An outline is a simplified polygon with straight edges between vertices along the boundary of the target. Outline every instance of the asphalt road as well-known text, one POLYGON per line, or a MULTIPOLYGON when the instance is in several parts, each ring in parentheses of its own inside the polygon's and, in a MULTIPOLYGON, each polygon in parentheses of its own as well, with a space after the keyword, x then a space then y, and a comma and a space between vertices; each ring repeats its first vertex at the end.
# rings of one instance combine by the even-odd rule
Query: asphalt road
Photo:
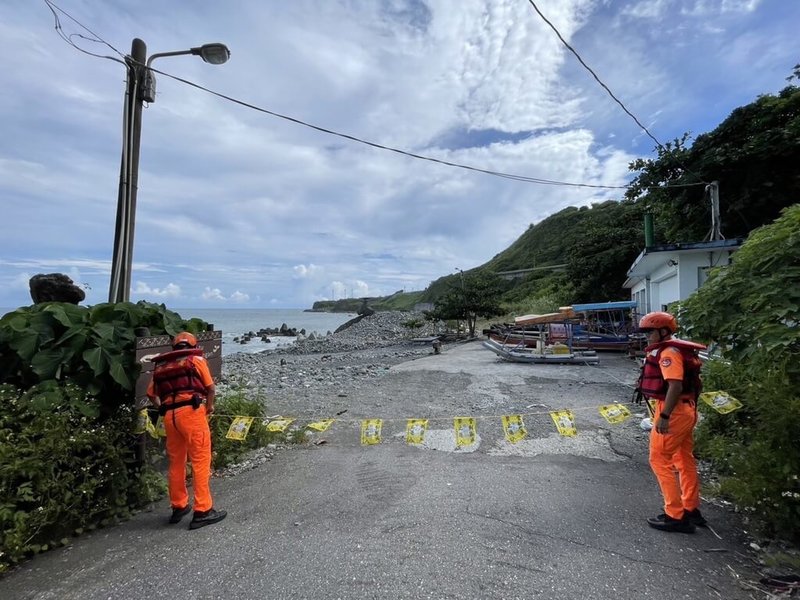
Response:
POLYGON ((363 385, 337 401, 349 405, 345 417, 311 443, 278 452, 274 459, 258 469, 211 482, 216 504, 230 513, 220 524, 189 532, 188 520, 177 526, 164 525, 169 509, 165 501, 121 525, 75 539, 71 545, 35 558, 0 580, 2 599, 307 598, 384 598, 697 599, 748 599, 760 597, 744 585, 758 577, 749 571, 746 546, 736 514, 709 503, 703 511, 722 540, 704 529, 693 535, 663 533, 648 528, 645 519, 662 511, 660 495, 647 463, 646 437, 634 417, 622 425, 610 425, 597 414, 597 405, 628 400, 636 368, 629 359, 603 354, 600 366, 504 364, 478 343, 450 346, 445 352, 394 366, 371 387, 363 385), (456 416, 477 416, 479 440, 471 447, 456 450, 451 419, 456 416), (528 438, 514 445, 504 440, 499 414, 524 413, 528 438), (405 417, 430 417, 427 442, 418 448, 404 443, 405 417), (557 435, 547 409, 573 409, 579 433, 574 439, 557 435), (360 446, 359 418, 384 418, 382 444, 360 446))

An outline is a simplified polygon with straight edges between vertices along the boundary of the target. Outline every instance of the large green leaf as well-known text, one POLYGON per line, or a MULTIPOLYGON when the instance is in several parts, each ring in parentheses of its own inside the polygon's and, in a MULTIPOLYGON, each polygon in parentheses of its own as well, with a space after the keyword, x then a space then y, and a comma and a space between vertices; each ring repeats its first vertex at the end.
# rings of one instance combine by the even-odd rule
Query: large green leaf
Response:
POLYGON ((31 359, 31 366, 34 372, 39 376, 40 380, 55 379, 60 379, 60 368, 64 360, 65 350, 62 348, 50 348, 39 352, 31 359))
POLYGON ((113 323, 97 323, 92 327, 92 331, 105 342, 109 342, 114 340, 115 327, 114 327, 113 323))
POLYGON ((129 390, 133 387, 130 379, 121 361, 113 360, 110 366, 110 373, 113 379, 122 387, 127 390, 129 390))
POLYGON ((66 327, 70 328, 85 321, 88 311, 85 307, 80 306, 68 303, 50 303, 42 310, 51 314, 57 321, 66 327))
POLYGON ((86 344, 88 328, 84 325, 77 325, 69 329, 57 340, 56 345, 62 347, 67 347, 76 352, 82 350, 86 344))
POLYGON ((102 347, 96 347, 84 351, 82 357, 92 370, 95 376, 99 376, 104 372, 108 365, 108 360, 102 347))
POLYGON ((28 362, 33 358, 39 345, 39 336, 35 331, 29 329, 18 332, 8 343, 10 347, 15 350, 22 360, 28 362))

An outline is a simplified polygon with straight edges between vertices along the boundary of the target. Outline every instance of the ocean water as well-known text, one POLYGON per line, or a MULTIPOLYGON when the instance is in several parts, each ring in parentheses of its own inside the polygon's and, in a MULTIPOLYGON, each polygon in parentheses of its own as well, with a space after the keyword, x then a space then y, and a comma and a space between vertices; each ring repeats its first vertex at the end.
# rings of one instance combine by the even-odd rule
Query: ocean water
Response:
POLYGON ((262 328, 279 328, 284 324, 299 331, 305 329, 307 335, 314 332, 320 336, 332 332, 341 325, 358 315, 351 313, 307 312, 300 309, 203 309, 172 309, 186 319, 196 317, 214 325, 214 330, 223 332, 223 356, 239 352, 253 353, 276 348, 281 345, 291 344, 295 341, 295 337, 271 336, 270 343, 262 342, 258 337, 245 344, 234 342, 234 338, 250 332, 256 332, 262 328))
MULTIPOLYGON (((262 328, 279 328, 284 324, 299 331, 305 329, 307 335, 313 332, 324 336, 328 331, 332 332, 341 325, 358 315, 351 313, 306 312, 300 309, 177 309, 169 308, 185 319, 196 317, 214 325, 214 329, 223 333, 223 356, 239 352, 253 353, 276 348, 281 345, 291 344, 295 341, 294 337, 273 336, 270 343, 264 343, 258 337, 245 344, 234 342, 234 338, 250 332, 256 332, 262 328)), ((0 308, 0 316, 16 309, 14 308, 0 308)))

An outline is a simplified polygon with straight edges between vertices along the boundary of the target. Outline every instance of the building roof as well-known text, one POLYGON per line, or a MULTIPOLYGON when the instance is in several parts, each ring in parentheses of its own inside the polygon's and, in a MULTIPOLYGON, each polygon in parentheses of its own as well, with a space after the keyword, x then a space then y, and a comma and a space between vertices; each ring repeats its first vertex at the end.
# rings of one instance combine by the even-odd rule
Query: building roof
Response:
POLYGON ((631 309, 636 307, 637 303, 634 301, 611 301, 607 302, 602 302, 582 304, 573 304, 572 309, 576 312, 622 309, 631 309))
POLYGON ((628 279, 623 287, 632 287, 632 280, 637 280, 648 276, 666 261, 684 254, 699 253, 713 251, 735 251, 744 243, 744 238, 735 238, 730 240, 717 240, 701 242, 668 244, 648 247, 644 249, 636 259, 627 273, 628 279))

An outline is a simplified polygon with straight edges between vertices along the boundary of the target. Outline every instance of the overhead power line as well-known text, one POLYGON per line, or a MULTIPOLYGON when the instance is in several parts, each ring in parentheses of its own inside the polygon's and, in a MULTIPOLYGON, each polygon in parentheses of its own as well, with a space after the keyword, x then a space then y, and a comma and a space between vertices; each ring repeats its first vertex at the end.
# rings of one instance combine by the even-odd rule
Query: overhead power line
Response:
MULTIPOLYGON (((545 185, 600 189, 628 189, 631 185, 607 185, 562 181, 502 172, 455 162, 415 153, 370 141, 351 135, 309 123, 300 119, 276 112, 213 90, 189 80, 149 67, 154 72, 238 105, 291 122, 321 132, 375 148, 417 159, 516 181, 545 185)), ((118 59, 89 52, 79 47, 71 40, 71 36, 66 36, 61 29, 55 10, 59 10, 94 37, 84 38, 94 42, 102 43, 124 57, 117 49, 57 6, 50 0, 44 0, 56 18, 56 29, 62 39, 77 50, 96 57, 116 60, 118 59)), ((659 188, 676 187, 682 188, 703 185, 702 183, 650 186, 659 188)), ((134 61, 128 56, 129 62, 134 61)), ((143 68, 147 66, 140 63, 143 68)))
POLYGON ((597 82, 623 110, 626 114, 630 116, 639 127, 656 143, 658 147, 663 147, 662 143, 656 138, 622 102, 599 77, 592 68, 588 66, 581 56, 578 53, 565 39, 553 24, 539 9, 533 0, 528 0, 532 7, 541 18, 555 33, 564 46, 575 56, 580 63, 593 77, 597 82))
MULTIPOLYGON (((659 149, 665 150, 664 146, 648 129, 623 103, 599 77, 596 73, 583 59, 580 55, 565 39, 560 32, 555 26, 539 9, 534 0, 527 0, 539 16, 554 32, 562 43, 576 58, 579 62, 593 77, 597 82, 622 109, 629 116, 630 116, 643 132, 654 141, 659 149)), ((708 182, 703 181, 701 177, 686 167, 681 165, 686 171, 694 176, 703 184, 708 184, 708 182)), ((664 186, 665 187, 683 187, 679 185, 664 186)))
POLYGON ((113 46, 104 40, 63 9, 54 4, 51 0, 43 0, 53 14, 55 24, 54 27, 58 35, 68 44, 77 50, 84 53, 95 57, 112 60, 124 64, 125 55, 113 46), (123 60, 110 56, 102 55, 85 50, 73 42, 72 37, 78 37, 85 40, 96 43, 101 43, 107 46, 119 55, 123 60), (67 35, 64 31, 59 18, 58 12, 60 12, 87 32, 93 37, 88 37, 81 34, 73 34, 67 35))

